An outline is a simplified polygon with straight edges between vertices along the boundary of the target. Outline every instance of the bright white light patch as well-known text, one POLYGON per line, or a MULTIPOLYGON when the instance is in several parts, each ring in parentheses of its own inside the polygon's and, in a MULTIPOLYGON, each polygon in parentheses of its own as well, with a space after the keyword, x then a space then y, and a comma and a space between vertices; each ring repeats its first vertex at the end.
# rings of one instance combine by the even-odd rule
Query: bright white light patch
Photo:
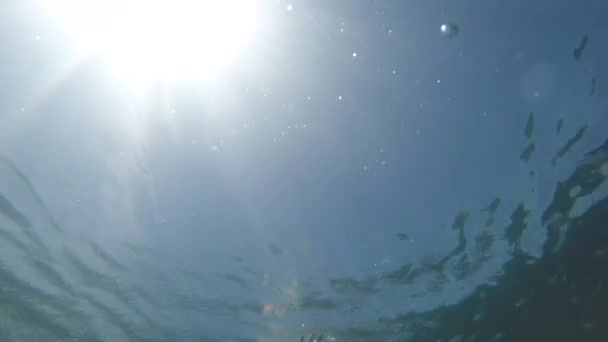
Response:
POLYGON ((254 37, 258 21, 258 4, 256 0, 42 0, 46 8, 62 23, 80 54, 84 56, 98 55, 120 76, 131 82, 144 84, 160 80, 191 79, 205 79, 216 76, 227 64, 235 60, 254 37))

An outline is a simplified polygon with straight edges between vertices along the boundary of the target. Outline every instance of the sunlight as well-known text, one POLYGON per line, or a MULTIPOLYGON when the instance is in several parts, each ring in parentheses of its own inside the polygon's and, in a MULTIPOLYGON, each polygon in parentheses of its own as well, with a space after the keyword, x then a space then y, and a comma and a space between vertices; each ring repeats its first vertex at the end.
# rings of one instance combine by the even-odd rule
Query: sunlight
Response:
POLYGON ((173 81, 182 79, 203 80, 216 77, 231 63, 235 61, 254 38, 259 20, 259 8, 256 0, 43 0, 44 6, 63 26, 81 58, 93 56, 99 57, 121 78, 133 85, 146 85, 159 81, 173 81))

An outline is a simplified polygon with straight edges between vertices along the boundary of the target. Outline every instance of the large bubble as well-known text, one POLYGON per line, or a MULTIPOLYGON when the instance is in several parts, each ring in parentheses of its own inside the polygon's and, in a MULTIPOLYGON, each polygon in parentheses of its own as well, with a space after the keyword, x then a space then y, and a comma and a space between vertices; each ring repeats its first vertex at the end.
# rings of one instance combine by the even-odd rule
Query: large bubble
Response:
POLYGON ((441 25, 440 29, 442 36, 449 38, 453 38, 458 34, 459 30, 458 26, 452 22, 441 25))

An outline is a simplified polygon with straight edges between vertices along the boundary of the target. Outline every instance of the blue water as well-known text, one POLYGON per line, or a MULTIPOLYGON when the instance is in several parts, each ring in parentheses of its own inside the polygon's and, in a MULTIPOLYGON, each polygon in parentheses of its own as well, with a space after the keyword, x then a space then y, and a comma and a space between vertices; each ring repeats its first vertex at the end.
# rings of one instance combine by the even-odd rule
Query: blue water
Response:
MULTIPOLYGON (((582 2, 568 1, 295 1, 288 12, 285 1, 268 1, 264 7, 273 19, 263 41, 243 54, 242 61, 218 83, 154 88, 141 97, 112 77, 100 60, 76 60, 62 30, 31 0, 0 3, 0 212, 0 341, 295 341, 311 332, 323 332, 337 341, 435 341, 417 332, 442 328, 447 323, 426 318, 438 310, 459 306, 484 288, 505 284, 505 264, 525 255, 524 265, 542 264, 553 253, 559 253, 575 221, 608 195, 608 151, 585 156, 608 138, 608 100, 604 83, 608 76, 608 3, 600 0, 582 2), (439 29, 448 22, 458 26, 458 34, 449 39, 439 29), (568 206, 554 204, 567 192, 568 206)), ((590 331, 601 324, 581 317, 583 330, 590 331)), ((486 335, 509 341, 509 331, 496 330, 486 335)), ((473 310, 472 317, 481 318, 484 312, 473 310)))

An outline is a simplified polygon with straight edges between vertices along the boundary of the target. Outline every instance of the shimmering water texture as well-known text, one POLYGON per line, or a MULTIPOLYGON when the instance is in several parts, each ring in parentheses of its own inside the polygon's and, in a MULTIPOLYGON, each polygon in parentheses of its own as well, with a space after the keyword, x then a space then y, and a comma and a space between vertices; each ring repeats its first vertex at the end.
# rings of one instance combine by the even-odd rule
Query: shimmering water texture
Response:
MULTIPOLYGON (((608 201, 604 195, 608 174, 608 140, 582 157, 576 169, 556 186, 553 199, 540 217, 547 236, 544 246, 544 257, 537 259, 526 253, 524 241, 536 209, 523 199, 509 212, 499 195, 478 212, 462 211, 454 217, 449 229, 458 234, 458 244, 443 257, 417 264, 405 264, 391 271, 362 279, 340 278, 328 279, 335 293, 355 298, 373 294, 382 288, 417 284, 425 286, 433 293, 441 293, 449 278, 462 279, 470 277, 485 263, 492 261, 501 236, 507 240, 513 258, 496 278, 496 284, 482 286, 460 304, 443 307, 421 314, 409 313, 379 320, 374 327, 329 331, 310 336, 323 341, 384 341, 386 337, 407 337, 403 341, 439 340, 461 336, 465 341, 474 337, 486 341, 504 337, 508 340, 521 340, 523 332, 547 336, 547 328, 528 326, 528 315, 544 315, 558 322, 571 335, 582 333, 592 336, 607 332, 599 317, 608 314, 607 280, 608 232, 603 228, 608 222, 608 201), (510 215, 511 223, 502 229, 496 226, 496 216, 510 215), (559 312, 569 312, 563 316, 550 316, 559 312)), ((182 329, 175 320, 188 312, 196 313, 205 321, 225 317, 232 320, 242 316, 267 316, 288 317, 292 310, 342 310, 345 304, 339 297, 320 297, 318 292, 298 298, 298 307, 268 308, 259 302, 246 300, 240 305, 228 298, 208 298, 187 288, 209 288, 213 278, 179 270, 166 276, 158 260, 144 248, 126 244, 120 257, 95 242, 83 243, 67 233, 53 219, 25 173, 7 158, 0 158, 0 170, 27 199, 29 206, 25 207, 4 194, 0 194, 0 337, 2 341, 167 341, 171 340, 252 341, 252 333, 266 330, 253 319, 248 325, 250 330, 240 337, 216 331, 207 335, 182 329)), ((241 275, 223 274, 224 283, 244 289, 255 289, 255 284, 241 275)), ((564 156, 584 137, 586 130, 581 129, 557 152, 555 161, 564 156)), ((523 128, 525 141, 535 139, 535 113, 529 113, 523 128)), ((281 257, 285 251, 270 243, 269 248, 273 257, 281 257)), ((413 240, 405 232, 396 236, 401 243, 409 243, 413 240)), ((533 156, 524 159, 534 175, 533 156)))
MULTIPOLYGON (((589 96, 593 96, 597 94, 596 93, 598 86, 598 79, 594 72, 593 67, 589 63, 583 62, 584 69, 586 73, 590 78, 590 84, 589 96)), ((573 53, 575 60, 580 61, 582 60, 583 54, 587 47, 589 43, 589 39, 587 35, 584 35, 577 47, 573 51, 573 53)))

